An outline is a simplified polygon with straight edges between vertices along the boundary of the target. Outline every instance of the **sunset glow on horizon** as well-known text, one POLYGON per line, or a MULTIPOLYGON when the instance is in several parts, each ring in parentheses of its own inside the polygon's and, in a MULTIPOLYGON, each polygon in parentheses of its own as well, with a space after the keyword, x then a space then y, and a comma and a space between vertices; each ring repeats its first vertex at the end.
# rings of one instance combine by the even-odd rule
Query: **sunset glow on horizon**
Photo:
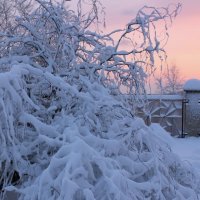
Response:
POLYGON ((192 2, 187 0, 183 0, 179 1, 175 0, 162 1, 158 0, 143 0, 137 1, 127 0, 119 1, 121 0, 112 1, 104 0, 100 0, 106 9, 106 14, 107 30, 111 30, 124 27, 124 25, 134 18, 138 10, 145 5, 150 6, 165 7, 171 4, 182 3, 182 9, 180 13, 174 21, 172 25, 169 29, 169 33, 170 35, 169 40, 165 48, 167 52, 169 66, 175 64, 179 68, 181 76, 184 77, 185 80, 195 78, 200 79, 200 0, 193 0, 192 2))

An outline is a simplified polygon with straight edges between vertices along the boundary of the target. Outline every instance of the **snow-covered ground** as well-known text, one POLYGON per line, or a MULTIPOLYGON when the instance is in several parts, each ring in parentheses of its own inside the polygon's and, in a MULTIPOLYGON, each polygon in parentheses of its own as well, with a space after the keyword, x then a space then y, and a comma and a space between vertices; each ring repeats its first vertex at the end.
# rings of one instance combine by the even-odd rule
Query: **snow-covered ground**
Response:
POLYGON ((161 140, 165 141, 171 148, 174 153, 178 155, 181 159, 181 160, 190 164, 191 164, 191 166, 195 168, 198 173, 200 174, 200 137, 191 137, 179 138, 171 137, 170 135, 166 135, 166 132, 160 127, 156 124, 154 124, 151 126, 154 131, 155 129, 156 134, 159 134, 161 140))
POLYGON ((171 143, 171 147, 174 152, 184 161, 191 163, 192 166, 196 168, 197 171, 200 175, 200 138, 194 137, 189 137, 185 138, 173 138, 173 142, 171 143))

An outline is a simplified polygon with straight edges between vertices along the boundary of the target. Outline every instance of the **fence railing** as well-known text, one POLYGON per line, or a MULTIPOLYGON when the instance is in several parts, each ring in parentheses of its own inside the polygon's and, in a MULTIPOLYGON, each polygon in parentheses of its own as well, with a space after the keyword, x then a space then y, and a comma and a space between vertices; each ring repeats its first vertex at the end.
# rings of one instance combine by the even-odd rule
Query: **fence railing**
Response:
POLYGON ((146 124, 149 125, 152 123, 158 123, 169 132, 173 135, 181 135, 183 130, 183 107, 182 103, 184 99, 182 95, 147 95, 147 98, 148 102, 144 109, 144 107, 138 108, 137 112, 139 117, 143 118, 146 124))

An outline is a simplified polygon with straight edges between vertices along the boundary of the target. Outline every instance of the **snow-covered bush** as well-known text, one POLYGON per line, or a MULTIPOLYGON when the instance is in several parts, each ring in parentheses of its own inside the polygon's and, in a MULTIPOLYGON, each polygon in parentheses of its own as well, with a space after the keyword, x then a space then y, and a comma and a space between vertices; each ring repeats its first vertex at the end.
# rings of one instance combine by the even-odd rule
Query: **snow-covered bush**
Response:
MULTIPOLYGON (((92 1, 92 9, 87 17, 78 9, 78 14, 65 8, 63 4, 56 4, 46 1, 36 0, 31 12, 21 9, 27 6, 28 1, 21 1, 16 12, 19 16, 9 26, 9 30, 0 32, 0 139, 0 173, 1 195, 2 199, 5 190, 14 190, 20 194, 20 199, 31 200, 57 199, 90 200, 173 199, 197 199, 198 187, 198 176, 172 153, 166 144, 157 137, 150 128, 146 127, 142 121, 135 116, 130 108, 125 106, 124 102, 119 100, 120 93, 125 90, 136 99, 144 87, 144 68, 153 64, 154 53, 158 53, 163 51, 157 38, 152 36, 148 29, 159 19, 171 19, 176 15, 177 9, 171 12, 167 9, 145 8, 139 12, 136 18, 128 24, 126 28, 106 35, 102 35, 89 29, 91 24, 98 19, 97 7, 98 1, 92 1), (121 43, 130 33, 142 33, 142 43, 134 41, 132 50, 128 51, 120 50, 121 43), (122 34, 116 43, 111 36, 117 32, 122 34), (134 60, 130 62, 129 55, 133 56, 134 60)), ((81 8, 82 1, 80 1, 77 8, 81 8)))
MULTIPOLYGON (((21 194, 21 199, 33 200, 38 199, 121 199, 181 199, 196 198, 198 180, 195 174, 172 153, 167 145, 163 142, 139 119, 132 116, 129 110, 125 109, 121 103, 114 99, 104 87, 96 82, 92 83, 86 79, 80 77, 80 81, 87 90, 79 92, 77 84, 72 86, 61 78, 34 68, 27 64, 15 64, 9 72, 1 74, 1 90, 2 94, 1 127, 2 154, 1 158, 2 163, 4 187, 8 184, 14 172, 19 173, 20 178, 15 189, 7 186, 8 190, 15 190, 21 194), (42 79, 49 83, 52 89, 57 88, 56 93, 48 107, 43 107, 43 100, 39 103, 35 100, 38 95, 39 91, 35 92, 32 99, 26 94, 28 86, 24 80, 29 78, 38 80, 42 79), (37 105, 31 100, 34 99, 37 105)), ((49 94, 47 85, 45 91, 49 94)))

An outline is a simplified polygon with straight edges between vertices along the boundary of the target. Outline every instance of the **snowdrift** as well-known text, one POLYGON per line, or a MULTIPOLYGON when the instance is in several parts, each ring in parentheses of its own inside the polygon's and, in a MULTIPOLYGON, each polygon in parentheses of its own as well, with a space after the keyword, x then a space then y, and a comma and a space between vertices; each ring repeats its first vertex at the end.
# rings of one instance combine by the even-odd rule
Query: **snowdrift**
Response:
POLYGON ((0 73, 0 142, 0 159, 1 183, 2 191, 13 190, 20 194, 20 200, 103 200, 164 199, 198 199, 199 189, 199 178, 190 166, 183 162, 172 152, 167 144, 161 139, 162 135, 156 133, 161 130, 148 128, 142 120, 132 115, 128 108, 124 107, 122 103, 114 98, 109 91, 97 82, 92 82, 80 73, 70 85, 67 80, 35 68, 28 64, 14 63, 8 72, 0 73), (14 180, 16 173, 19 177, 14 180))

